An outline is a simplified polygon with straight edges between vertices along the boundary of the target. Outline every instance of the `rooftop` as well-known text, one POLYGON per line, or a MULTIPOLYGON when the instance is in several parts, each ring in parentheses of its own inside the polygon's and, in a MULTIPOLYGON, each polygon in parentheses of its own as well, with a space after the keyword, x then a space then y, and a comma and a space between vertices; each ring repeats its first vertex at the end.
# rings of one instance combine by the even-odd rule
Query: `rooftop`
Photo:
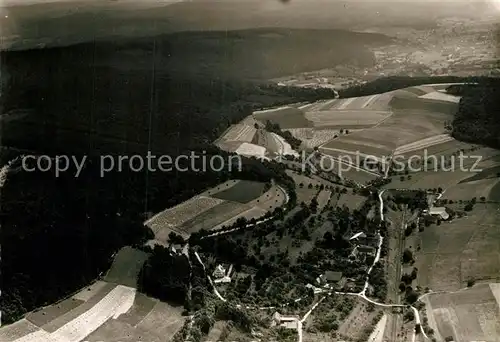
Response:
POLYGON ((332 281, 336 282, 341 280, 342 278, 342 272, 331 271, 327 271, 326 273, 325 271, 325 276, 328 281, 332 281))

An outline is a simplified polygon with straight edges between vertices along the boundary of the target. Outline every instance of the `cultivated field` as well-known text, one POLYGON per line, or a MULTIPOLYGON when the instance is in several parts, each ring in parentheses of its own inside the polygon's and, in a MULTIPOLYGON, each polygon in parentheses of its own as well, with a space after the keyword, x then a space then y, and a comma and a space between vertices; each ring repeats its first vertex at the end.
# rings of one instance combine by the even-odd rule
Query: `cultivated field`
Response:
POLYGON ((243 212, 248 210, 253 207, 248 204, 243 204, 236 202, 226 201, 185 222, 180 228, 186 231, 198 231, 202 229, 209 230, 216 229, 222 226, 224 222, 228 221, 235 217, 239 216, 243 212))
POLYGON ((187 237, 188 232, 179 231, 178 227, 190 219, 224 202, 223 200, 215 198, 202 196, 196 196, 172 208, 170 208, 156 215, 144 223, 154 232, 156 239, 163 240, 167 238, 170 231, 174 231, 187 237))
POLYGON ((235 216, 234 216, 227 220, 221 223, 214 227, 212 228, 217 229, 218 229, 224 226, 228 227, 235 223, 239 218, 244 218, 247 220, 249 220, 253 218, 257 219, 263 216, 267 213, 267 210, 265 210, 259 207, 250 207, 250 208, 235 216))
POLYGON ((256 134, 252 143, 264 149, 264 153, 275 154, 279 152, 281 147, 278 142, 271 133, 263 129, 259 129, 256 133, 256 134))
POLYGON ((243 180, 236 183, 232 186, 215 193, 211 195, 212 197, 223 200, 228 201, 232 201, 242 203, 247 203, 255 199, 263 194, 265 188, 265 184, 260 182, 248 181, 243 180))
POLYGON ((447 134, 438 135, 426 138, 407 144, 398 147, 394 152, 395 155, 408 153, 413 151, 427 148, 434 145, 440 144, 454 140, 454 138, 447 134))
POLYGON ((265 157, 266 153, 266 147, 258 145, 251 143, 243 142, 234 152, 238 154, 239 155, 248 156, 261 157, 265 157))
POLYGON ((452 337, 453 341, 460 342, 480 341, 491 342, 499 341, 500 333, 500 284, 481 284, 465 290, 453 293, 443 294, 431 294, 425 298, 426 307, 430 326, 433 328, 438 341, 443 341, 448 337, 452 337))
POLYGON ((117 253, 113 264, 105 279, 115 282, 98 281, 83 289, 69 298, 27 314, 25 318, 13 324, 0 329, 0 342, 38 342, 125 341, 129 342, 146 341, 158 342, 170 339, 183 324, 185 319, 182 315, 183 307, 173 307, 168 304, 138 293, 134 287, 119 285, 121 283, 131 283, 135 286, 140 267, 145 260, 146 253, 128 247, 125 247, 117 253))
POLYGON ((298 128, 294 129, 287 129, 293 136, 302 141, 302 148, 311 149, 315 147, 320 146, 340 135, 339 129, 334 129, 312 128, 298 128))
POLYGON ((498 225, 500 217, 499 205, 493 204, 484 204, 478 203, 466 218, 456 219, 452 222, 426 228, 424 232, 420 233, 420 241, 421 249, 416 255, 416 266, 419 270, 418 283, 423 288, 428 287, 433 290, 457 290, 463 287, 470 278, 479 281, 487 280, 500 281, 500 230, 498 225))
POLYGON ((391 101, 393 94, 391 93, 385 93, 373 95, 341 99, 336 99, 319 101, 311 104, 304 105, 299 108, 306 112, 326 111, 337 110, 360 110, 364 109, 369 110, 385 110, 389 109, 389 102, 391 101))
POLYGON ((387 111, 380 111, 357 109, 350 110, 336 110, 322 111, 308 112, 305 114, 307 119, 313 122, 314 126, 318 128, 357 129, 370 127, 387 118, 391 113, 387 111))
MULTIPOLYGON (((389 157, 396 151, 401 154, 428 147, 429 148, 438 143, 444 143, 449 139, 444 137, 444 123, 452 119, 452 115, 455 110, 454 104, 438 102, 419 98, 412 94, 407 97, 401 96, 396 92, 390 103, 392 110, 392 115, 386 113, 376 126, 351 133, 347 135, 343 135, 321 146, 322 152, 332 155, 360 152, 368 155, 389 157)), ((372 123, 370 118, 366 119, 360 116, 359 121, 372 123)), ((380 116, 382 112, 378 112, 380 116)))
POLYGON ((214 144, 222 150, 224 151, 231 152, 236 152, 238 149, 243 143, 244 142, 238 141, 229 141, 219 140, 214 143, 214 144))
POLYGON ((455 103, 459 103, 460 101, 460 97, 448 94, 442 91, 434 91, 421 96, 418 98, 427 99, 455 103))
POLYGON ((242 215, 249 219, 254 218, 260 218, 266 212, 283 205, 286 196, 279 187, 273 186, 264 194, 265 184, 257 182, 231 180, 204 192, 172 208, 167 209, 148 220, 145 224, 152 229, 155 234, 155 241, 166 243, 170 232, 174 232, 186 238, 192 233, 202 229, 209 230, 216 228, 242 215))
POLYGON ((235 124, 230 127, 220 139, 223 141, 233 141, 250 142, 252 141, 256 131, 254 127, 248 125, 242 124, 235 124))
POLYGON ((254 119, 261 122, 265 124, 267 121, 271 121, 273 123, 277 123, 283 129, 310 127, 312 126, 311 122, 305 118, 304 113, 301 109, 297 108, 289 107, 282 107, 280 108, 272 109, 261 111, 257 111, 253 113, 254 119))

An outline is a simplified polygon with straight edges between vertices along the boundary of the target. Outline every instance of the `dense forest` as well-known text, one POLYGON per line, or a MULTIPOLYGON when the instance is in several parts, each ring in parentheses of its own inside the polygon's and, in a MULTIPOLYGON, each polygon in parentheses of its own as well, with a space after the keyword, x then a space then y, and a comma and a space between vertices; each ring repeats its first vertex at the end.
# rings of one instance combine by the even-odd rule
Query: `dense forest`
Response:
MULTIPOLYGON (((143 227, 144 220, 151 214, 175 205, 208 188, 232 178, 268 181, 274 179, 290 191, 290 203, 294 203, 293 183, 284 173, 283 168, 255 160, 245 159, 242 171, 237 170, 172 172, 133 172, 127 168, 121 172, 115 170, 100 178, 100 155, 167 154, 173 158, 195 151, 207 155, 219 155, 225 159, 229 155, 210 144, 231 124, 239 121, 258 108, 333 97, 331 91, 274 86, 261 80, 244 79, 243 74, 230 75, 221 71, 226 65, 236 70, 248 59, 236 60, 231 40, 272 50, 278 59, 285 48, 301 41, 307 47, 307 33, 295 39, 286 38, 279 51, 262 35, 270 32, 257 31, 227 35, 215 32, 206 37, 198 33, 187 34, 193 41, 185 40, 186 34, 113 43, 89 43, 66 47, 2 53, 2 116, 9 120, 2 120, 2 163, 7 162, 21 153, 74 156, 79 159, 88 156, 83 172, 76 178, 74 167, 56 177, 53 172, 10 172, 2 191, 1 221, 2 263, 2 300, 0 304, 4 323, 12 322, 34 308, 51 303, 86 285, 109 267, 111 255, 124 245, 139 245, 153 234, 143 227), (199 55, 205 56, 207 60, 192 60, 199 55)), ((246 58, 245 47, 238 45, 239 55, 246 58)))
MULTIPOLYGON (((284 172, 284 166, 274 163, 263 163, 254 159, 243 159, 241 171, 237 168, 202 172, 135 172, 125 169, 120 172, 116 170, 100 177, 100 159, 92 158, 87 160, 79 177, 75 177, 76 168, 63 172, 57 178, 50 172, 28 172, 20 170, 9 173, 2 191, 1 219, 2 223, 2 299, 0 306, 4 323, 18 319, 23 314, 39 306, 49 304, 87 284, 110 266, 112 254, 125 245, 139 246, 154 235, 142 225, 150 212, 154 213, 184 201, 205 189, 234 178, 269 182, 272 178, 289 190, 291 203, 295 200, 293 182, 284 172)), ((226 155, 212 146, 212 154, 226 155)), ((187 167, 191 162, 187 162, 180 167, 187 167)))
POLYGON ((452 135, 459 140, 487 145, 496 148, 500 148, 500 80, 491 78, 482 82, 477 86, 470 86, 464 89, 454 89, 451 91, 458 91, 462 96, 459 107, 454 119, 452 135))

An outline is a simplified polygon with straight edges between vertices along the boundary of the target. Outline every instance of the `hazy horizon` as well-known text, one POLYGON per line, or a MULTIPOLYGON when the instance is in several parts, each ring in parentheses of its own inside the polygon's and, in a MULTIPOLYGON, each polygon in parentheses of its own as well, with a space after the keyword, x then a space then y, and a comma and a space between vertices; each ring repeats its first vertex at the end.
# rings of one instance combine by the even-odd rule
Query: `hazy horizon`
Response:
POLYGON ((459 1, 451 0, 439 2, 432 0, 420 0, 416 1, 392 0, 377 1, 371 0, 291 0, 285 3, 281 0, 248 0, 236 2, 231 0, 146 0, 139 2, 131 0, 69 0, 53 1, 31 0, 3 0, 1 10, 2 48, 22 49, 41 45, 57 45, 116 37, 132 37, 156 35, 181 31, 206 30, 231 30, 266 27, 332 29, 361 30, 376 27, 418 26, 423 27, 432 25, 438 17, 457 17, 480 18, 484 15, 495 13, 487 0, 459 1))

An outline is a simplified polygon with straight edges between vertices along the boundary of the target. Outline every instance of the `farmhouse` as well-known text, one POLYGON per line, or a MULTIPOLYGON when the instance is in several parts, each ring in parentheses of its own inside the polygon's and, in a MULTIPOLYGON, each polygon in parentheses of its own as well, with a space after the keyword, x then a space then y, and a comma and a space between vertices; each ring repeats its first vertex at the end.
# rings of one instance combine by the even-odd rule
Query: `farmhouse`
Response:
POLYGON ((351 256, 359 260, 365 260, 367 256, 375 256, 376 252, 376 248, 371 246, 363 245, 356 245, 350 255, 351 256))
POLYGON ((445 220, 449 219, 450 216, 445 207, 434 207, 429 209, 429 215, 440 218, 440 219, 445 220))
POLYGON ((279 326, 282 327, 289 329, 295 329, 295 331, 298 327, 298 323, 299 319, 298 316, 284 316, 280 314, 277 312, 274 313, 271 323, 271 327, 279 326))
POLYGON ((343 286, 342 282, 343 278, 342 276, 342 272, 340 272, 326 271, 325 273, 319 276, 316 280, 320 285, 333 285, 336 287, 341 287, 343 286))

